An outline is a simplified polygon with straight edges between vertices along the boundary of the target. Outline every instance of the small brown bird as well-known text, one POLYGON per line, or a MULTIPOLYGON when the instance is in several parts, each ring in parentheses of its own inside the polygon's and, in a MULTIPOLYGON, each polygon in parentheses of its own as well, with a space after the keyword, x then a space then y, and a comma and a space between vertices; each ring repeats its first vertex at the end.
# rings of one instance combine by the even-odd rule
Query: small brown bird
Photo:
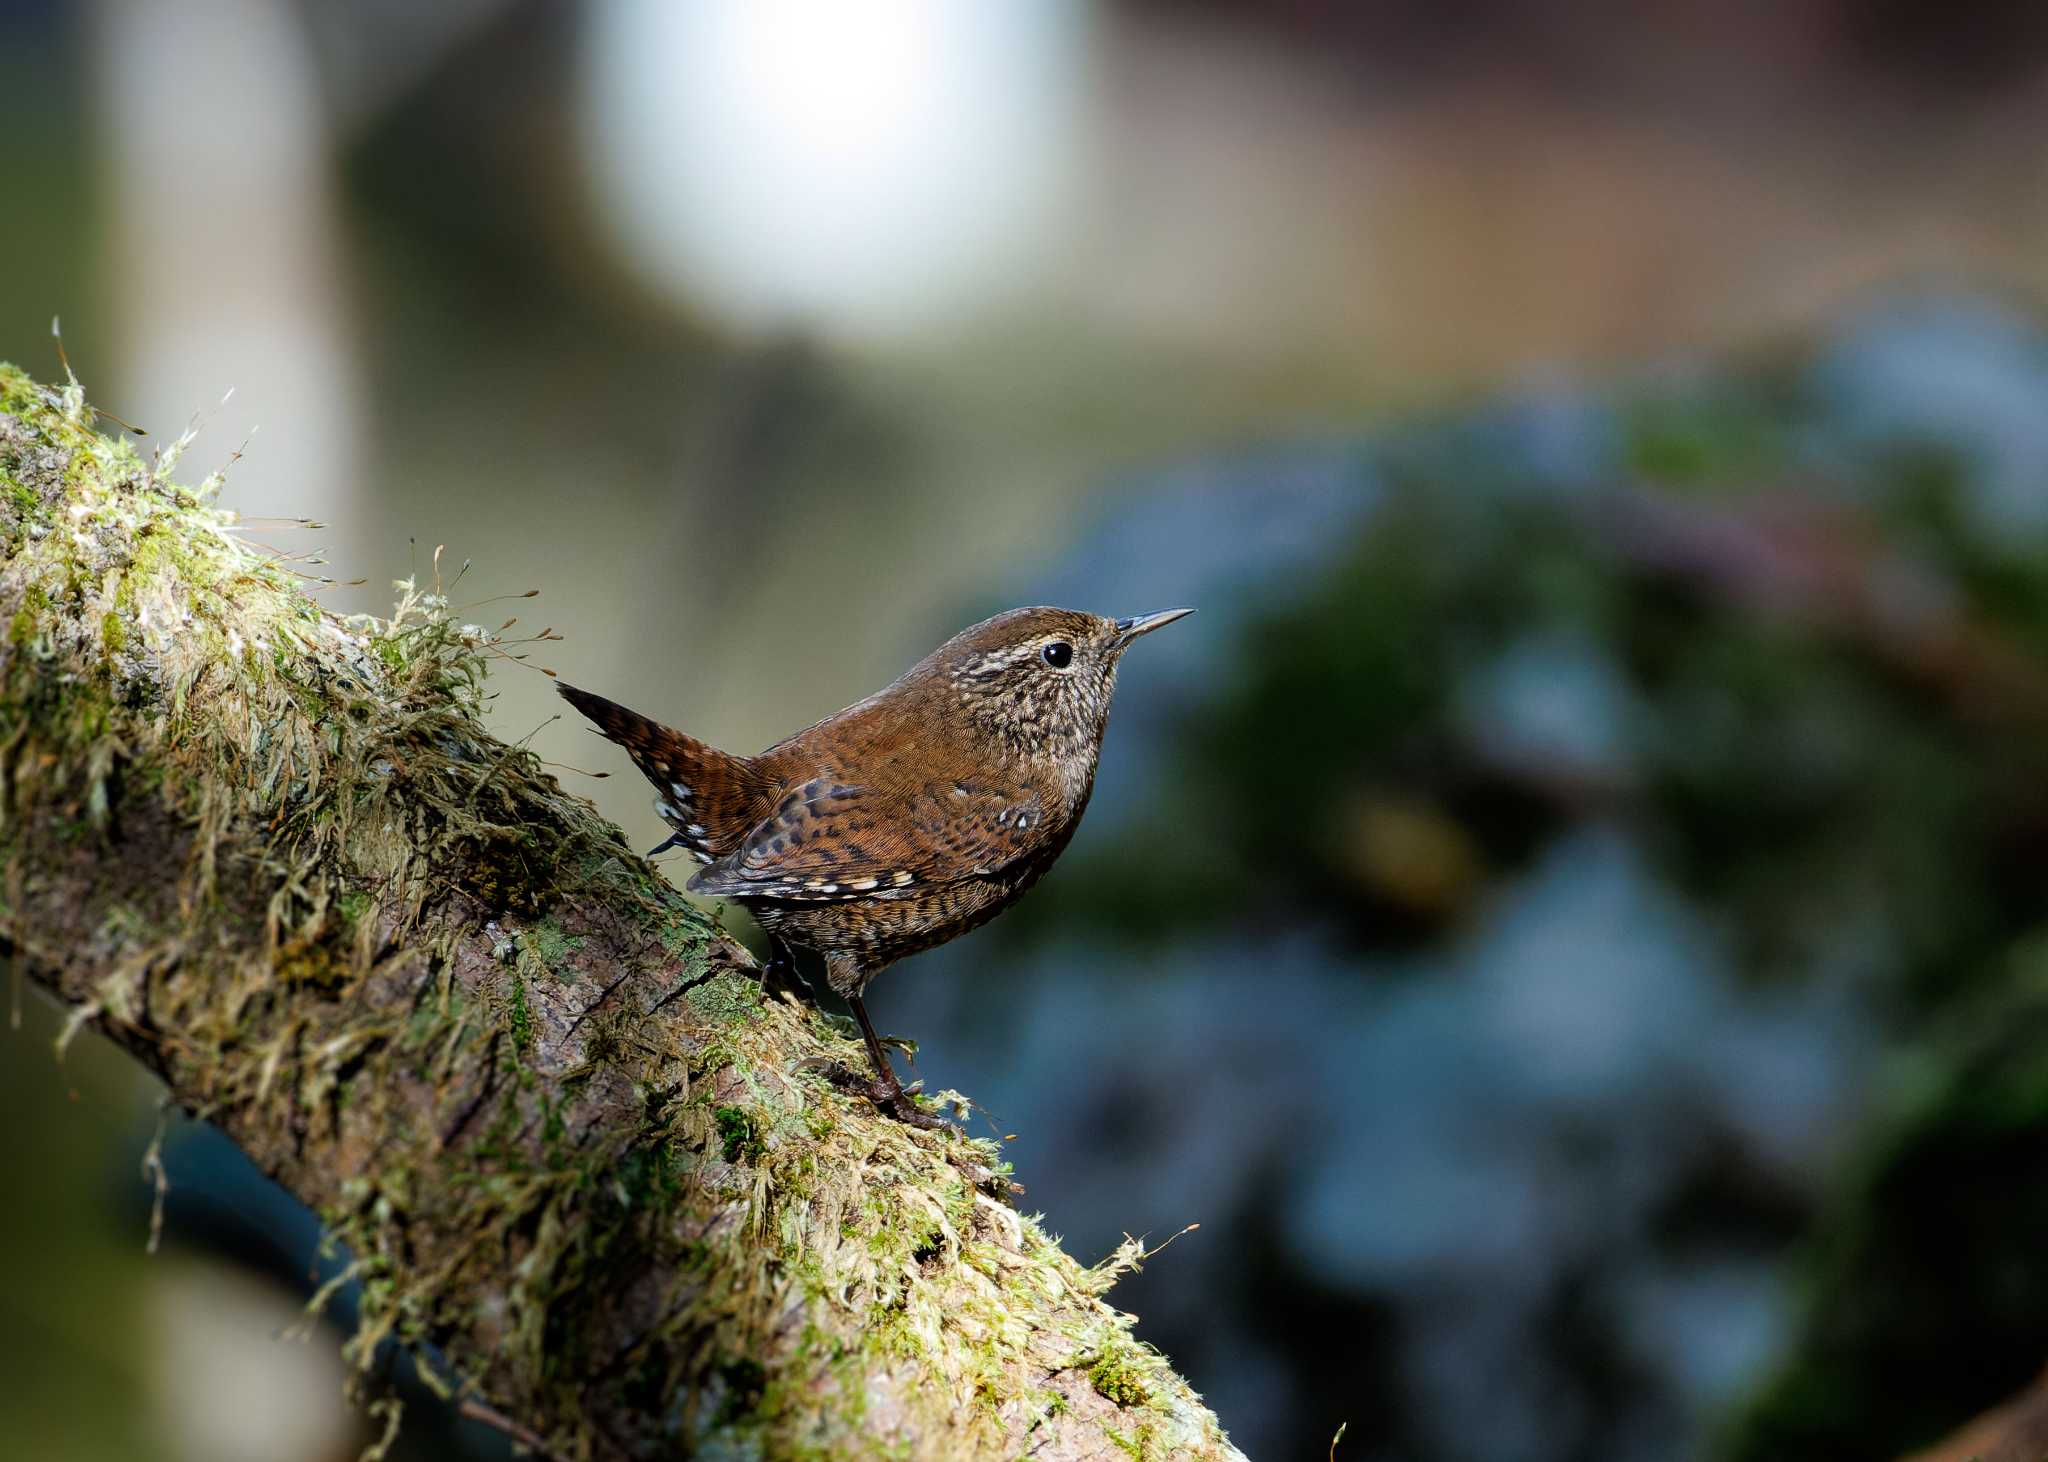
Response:
POLYGON ((1121 656, 1135 639, 1193 612, 1185 607, 1121 620, 1045 606, 1007 611, 958 633, 879 692, 750 757, 732 755, 565 683, 560 693, 626 751, 662 794, 655 808, 675 832, 654 854, 678 845, 705 864, 687 884, 691 891, 733 898, 751 911, 773 939, 770 985, 794 986, 793 946, 821 953, 831 988, 850 1001, 876 1073, 869 1092, 878 1105, 909 1122, 938 1125, 900 1086, 862 1002, 862 990, 885 966, 984 924, 1023 895, 1066 848, 1089 800, 1121 656))

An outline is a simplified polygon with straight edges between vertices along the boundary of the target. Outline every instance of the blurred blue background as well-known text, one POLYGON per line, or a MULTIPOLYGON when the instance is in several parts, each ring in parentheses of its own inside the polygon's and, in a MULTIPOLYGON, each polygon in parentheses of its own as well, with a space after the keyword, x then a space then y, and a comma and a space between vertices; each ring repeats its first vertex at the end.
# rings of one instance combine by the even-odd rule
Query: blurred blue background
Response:
MULTIPOLYGON (((1131 656, 1088 824, 1043 888, 986 932, 892 969, 870 995, 879 1022, 920 1040, 919 1072, 987 1104, 1038 1207, 1082 1259, 1201 1223, 1115 1291, 1255 1458, 1326 1456, 1428 1462, 1900 1456, 2020 1389, 2048 1358, 2048 1091, 2035 1053, 2048 1030, 2048 233, 2048 11, 2026 3, 1237 2, 382 0, 1 3, 0 356, 52 376, 51 314, 96 402, 161 434, 204 412, 192 476, 229 461, 231 507, 321 519, 334 608, 375 609, 443 543, 477 600, 541 588, 537 602, 476 610, 561 632, 545 663, 723 746, 750 751, 873 689, 961 624, 1015 603, 1203 611, 1131 656)), ((56 1013, 26 992, 0 1042, 0 1453, 48 1459, 347 1459, 368 1437, 342 1402, 334 1331, 278 1341, 322 1272, 315 1225, 203 1127, 170 1117, 165 1251, 145 1258, 156 1091, 95 1041, 51 1060, 56 1013)), ((650 847, 662 836, 644 788, 527 673, 501 674, 492 716, 650 847)), ((499 1456, 501 1442, 415 1401, 397 1456, 499 1456)))

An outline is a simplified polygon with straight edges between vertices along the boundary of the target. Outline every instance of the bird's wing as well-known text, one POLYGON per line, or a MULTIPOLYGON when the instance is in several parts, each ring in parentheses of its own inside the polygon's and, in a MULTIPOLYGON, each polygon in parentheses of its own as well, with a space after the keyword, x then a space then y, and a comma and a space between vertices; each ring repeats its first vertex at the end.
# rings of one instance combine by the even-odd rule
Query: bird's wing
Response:
POLYGON ((750 831, 739 848, 700 870, 688 885, 693 891, 717 895, 811 901, 892 896, 925 885, 990 874, 1036 848, 1052 833, 1041 797, 1025 785, 1000 780, 942 781, 895 789, 843 785, 821 777, 786 793, 770 815, 750 831))

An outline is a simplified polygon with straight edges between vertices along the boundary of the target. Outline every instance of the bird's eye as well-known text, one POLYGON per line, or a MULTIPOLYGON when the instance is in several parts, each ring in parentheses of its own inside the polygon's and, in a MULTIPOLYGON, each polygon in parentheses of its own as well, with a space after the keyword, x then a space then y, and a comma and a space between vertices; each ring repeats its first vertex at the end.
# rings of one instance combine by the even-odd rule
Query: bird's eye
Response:
POLYGON ((1073 657, 1073 647, 1069 643, 1062 641, 1052 641, 1042 647, 1041 655, 1045 663, 1055 669, 1064 669, 1070 665, 1073 657))

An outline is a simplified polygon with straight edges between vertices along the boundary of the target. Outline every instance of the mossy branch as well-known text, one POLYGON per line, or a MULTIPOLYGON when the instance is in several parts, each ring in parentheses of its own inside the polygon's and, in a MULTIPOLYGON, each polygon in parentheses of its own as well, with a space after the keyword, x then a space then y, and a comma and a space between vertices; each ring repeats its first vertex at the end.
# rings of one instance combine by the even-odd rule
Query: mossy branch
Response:
POLYGON ((494 635, 454 621, 441 597, 408 584, 390 620, 326 614, 198 488, 170 480, 182 440, 144 462, 126 441, 101 435, 76 383, 54 390, 0 365, 0 861, 0 941, 42 986, 161 1075, 178 1102, 219 1126, 329 1224, 362 1287, 361 1323, 346 1352, 364 1373, 387 1338, 412 1347, 424 1373, 559 1457, 1235 1457, 1211 1413, 1101 1296, 1138 1250, 1085 1269, 1010 1204, 995 1144, 912 1130, 833 1090, 818 1069, 861 1062, 860 1048, 811 1011, 762 999, 748 960, 526 751, 491 739, 478 720, 494 635))

